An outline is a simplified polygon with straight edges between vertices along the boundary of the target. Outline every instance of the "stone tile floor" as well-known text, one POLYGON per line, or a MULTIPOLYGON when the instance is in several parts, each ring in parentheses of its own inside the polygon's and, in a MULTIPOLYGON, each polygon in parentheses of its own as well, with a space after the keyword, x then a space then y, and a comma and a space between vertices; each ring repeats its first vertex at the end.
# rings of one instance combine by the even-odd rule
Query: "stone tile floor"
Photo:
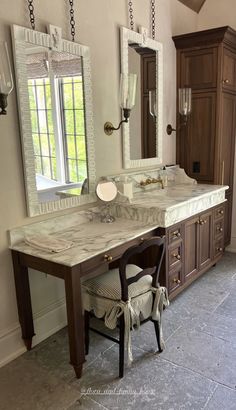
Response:
POLYGON ((162 354, 155 353, 156 341, 152 322, 148 322, 138 331, 132 333, 134 361, 131 367, 126 369, 124 378, 120 380, 117 376, 118 372, 118 346, 100 336, 92 334, 90 352, 86 362, 82 379, 77 380, 71 367, 68 363, 68 346, 66 329, 62 330, 0 370, 0 410, 100 410, 104 409, 181 410, 236 410, 236 254, 226 253, 219 263, 172 302, 169 308, 164 312, 163 321, 166 349, 162 354))

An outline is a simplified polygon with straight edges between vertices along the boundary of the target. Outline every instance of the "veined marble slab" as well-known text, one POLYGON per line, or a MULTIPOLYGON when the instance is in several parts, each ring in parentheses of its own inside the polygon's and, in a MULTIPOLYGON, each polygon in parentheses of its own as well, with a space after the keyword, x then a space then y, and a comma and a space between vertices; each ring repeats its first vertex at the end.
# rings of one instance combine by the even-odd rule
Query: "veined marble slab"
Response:
POLYGON ((178 184, 180 185, 170 186, 163 189, 154 189, 137 193, 130 199, 123 197, 119 197, 113 205, 113 212, 116 216, 138 221, 145 222, 150 224, 154 223, 161 227, 168 227, 217 205, 225 201, 225 192, 229 186, 198 184, 178 184))
POLYGON ((101 223, 97 213, 97 209, 91 211, 81 211, 76 213, 55 218, 45 221, 17 228, 10 231, 10 248, 22 252, 26 254, 31 255, 68 266, 73 266, 104 252, 105 253, 114 248, 122 244, 146 233, 156 228, 156 225, 150 225, 125 219, 118 219, 112 224, 101 223), (58 253, 54 253, 35 248, 29 245, 24 242, 24 236, 28 234, 41 234, 39 233, 50 234, 56 238, 60 238, 74 242, 74 247, 58 253))

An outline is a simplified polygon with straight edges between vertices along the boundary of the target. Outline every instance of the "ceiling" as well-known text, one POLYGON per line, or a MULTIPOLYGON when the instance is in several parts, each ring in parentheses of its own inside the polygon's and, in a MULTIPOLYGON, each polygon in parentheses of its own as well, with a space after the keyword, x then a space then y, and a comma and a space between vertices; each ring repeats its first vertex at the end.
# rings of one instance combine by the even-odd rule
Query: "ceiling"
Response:
POLYGON ((186 6, 193 10, 194 11, 198 13, 199 13, 199 12, 206 0, 178 0, 186 6))

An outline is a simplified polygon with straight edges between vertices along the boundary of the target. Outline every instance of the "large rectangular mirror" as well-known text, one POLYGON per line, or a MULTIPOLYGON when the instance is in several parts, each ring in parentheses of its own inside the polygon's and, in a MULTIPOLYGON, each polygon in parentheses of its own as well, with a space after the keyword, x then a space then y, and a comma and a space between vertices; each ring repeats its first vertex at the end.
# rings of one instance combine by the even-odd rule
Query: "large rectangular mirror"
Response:
POLYGON ((14 25, 12 31, 18 97, 21 128, 28 213, 32 216, 95 201, 95 160, 92 109, 91 75, 89 49, 85 46, 61 39, 55 47, 55 39, 50 35, 14 25))
POLYGON ((137 74, 137 90, 135 107, 132 109, 129 122, 123 124, 123 158, 124 168, 135 168, 162 164, 162 115, 163 83, 162 72, 163 68, 162 55, 162 44, 154 40, 147 37, 145 29, 141 34, 121 26, 121 73, 133 73, 137 74))

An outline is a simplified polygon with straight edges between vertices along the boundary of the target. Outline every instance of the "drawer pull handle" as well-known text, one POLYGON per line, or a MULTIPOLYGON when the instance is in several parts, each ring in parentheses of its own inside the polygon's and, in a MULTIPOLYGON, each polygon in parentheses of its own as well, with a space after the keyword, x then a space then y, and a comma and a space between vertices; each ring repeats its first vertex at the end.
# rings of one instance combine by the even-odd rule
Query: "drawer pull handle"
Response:
POLYGON ((225 214, 224 213, 224 212, 225 211, 221 210, 217 212, 221 215, 225 214))
POLYGON ((217 226, 217 230, 220 232, 223 232, 223 228, 219 226, 217 226))
POLYGON ((111 255, 105 254, 104 256, 104 260, 110 262, 114 259, 113 258, 111 255))
POLYGON ((182 257, 178 254, 172 254, 172 256, 178 260, 182 259, 180 258, 182 257))
POLYGON ((203 225, 205 223, 203 222, 205 221, 201 220, 199 221, 200 225, 203 225))
POLYGON ((229 84, 229 79, 224 79, 223 82, 225 84, 229 84))
POLYGON ((142 237, 140 239, 141 242, 144 242, 145 239, 142 237))
POLYGON ((223 250, 223 248, 222 247, 219 247, 218 246, 217 251, 222 252, 223 250))
POLYGON ((174 283, 179 284, 182 282, 177 278, 174 278, 173 281, 174 283))

